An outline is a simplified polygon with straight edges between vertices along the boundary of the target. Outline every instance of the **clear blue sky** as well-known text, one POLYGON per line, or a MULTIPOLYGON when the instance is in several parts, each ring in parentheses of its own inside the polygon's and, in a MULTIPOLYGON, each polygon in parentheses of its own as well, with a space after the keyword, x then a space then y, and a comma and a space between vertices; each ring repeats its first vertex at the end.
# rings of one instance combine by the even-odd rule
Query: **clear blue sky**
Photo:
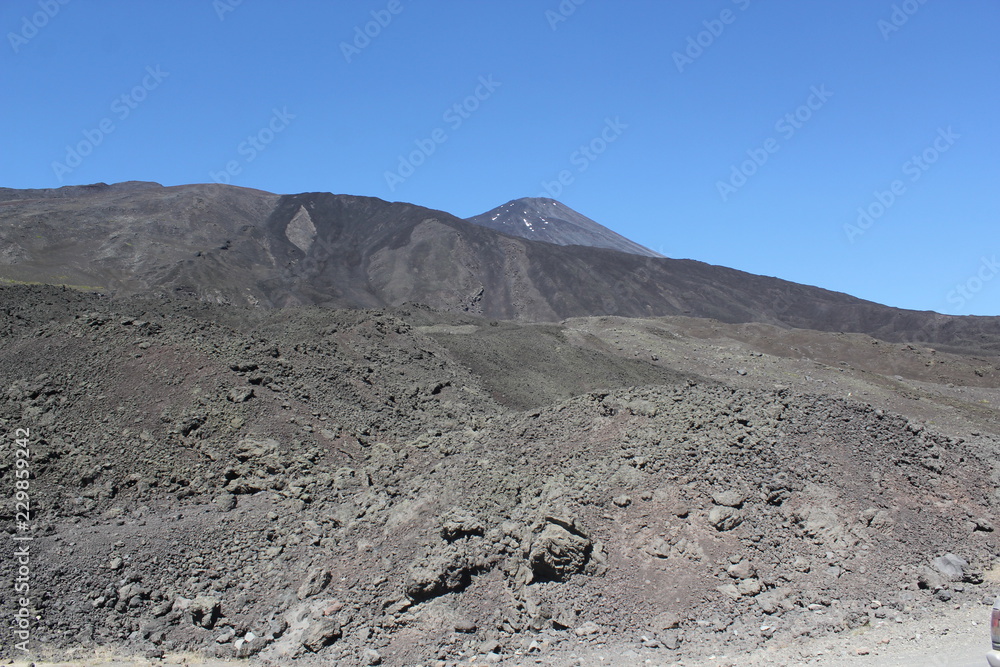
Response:
POLYGON ((670 257, 691 258, 832 289, 896 306, 958 314, 1000 314, 1000 150, 1000 3, 993 0, 818 0, 806 2, 639 0, 456 0, 294 1, 244 0, 4 0, 0 5, 0 186, 26 188, 145 179, 171 185, 221 180, 274 192, 330 191, 407 201, 468 217, 518 197, 549 193, 587 216, 670 257), (859 206, 872 214, 858 223, 859 206))

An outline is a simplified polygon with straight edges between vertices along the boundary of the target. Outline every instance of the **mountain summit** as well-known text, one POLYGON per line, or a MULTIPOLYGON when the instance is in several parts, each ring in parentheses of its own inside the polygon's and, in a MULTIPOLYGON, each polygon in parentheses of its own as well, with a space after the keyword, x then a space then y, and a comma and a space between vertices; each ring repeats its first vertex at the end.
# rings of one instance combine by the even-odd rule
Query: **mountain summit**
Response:
POLYGON ((490 211, 467 219, 467 221, 507 234, 558 245, 576 245, 611 249, 631 254, 659 258, 663 256, 620 235, 555 200, 546 198, 524 198, 511 201, 490 211))

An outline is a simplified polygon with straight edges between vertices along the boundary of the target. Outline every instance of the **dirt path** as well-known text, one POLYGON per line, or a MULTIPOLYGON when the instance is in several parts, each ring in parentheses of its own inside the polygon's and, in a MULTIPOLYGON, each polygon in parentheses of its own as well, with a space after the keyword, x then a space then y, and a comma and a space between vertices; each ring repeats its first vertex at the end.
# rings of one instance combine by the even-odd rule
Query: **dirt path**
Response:
MULTIPOLYGON (((802 665, 821 667, 983 667, 987 664, 985 656, 990 649, 989 622, 991 604, 968 604, 949 609, 942 608, 926 613, 921 619, 898 623, 889 620, 883 624, 849 633, 814 639, 807 638, 785 645, 773 645, 749 655, 723 654, 676 662, 662 652, 637 650, 633 647, 608 645, 596 648, 580 646, 578 650, 565 650, 556 655, 515 656, 494 664, 523 667, 542 665, 556 667, 632 667, 643 665, 670 667, 795 667, 802 665)), ((469 664, 491 664, 484 661, 469 664)))
POLYGON ((839 667, 872 665, 882 667, 905 666, 948 667, 981 666, 986 664, 985 655, 990 648, 989 635, 989 618, 991 605, 976 605, 968 604, 956 609, 941 608, 924 614, 921 619, 899 624, 889 621, 879 626, 865 628, 854 633, 814 640, 770 654, 764 653, 743 664, 761 665, 770 664, 798 665, 803 664, 839 667))
MULTIPOLYGON (((774 645, 749 655, 720 654, 697 660, 676 661, 663 651, 640 651, 632 647, 609 644, 597 647, 584 644, 547 655, 543 653, 504 656, 498 660, 483 656, 479 660, 465 661, 458 664, 475 665, 574 667, 635 667, 640 665, 690 667, 795 667, 802 665, 821 667, 981 667, 986 664, 985 655, 990 648, 988 627, 990 604, 969 605, 927 613, 923 618, 903 623, 888 622, 850 633, 815 639, 805 639, 786 645, 774 645)), ((129 667, 137 665, 212 667, 237 664, 252 666, 255 661, 227 662, 201 659, 191 654, 168 655, 160 661, 121 657, 104 651, 80 656, 78 660, 59 662, 13 662, 12 667, 114 667, 129 667)), ((426 667, 443 667, 455 664, 429 662, 426 667)))

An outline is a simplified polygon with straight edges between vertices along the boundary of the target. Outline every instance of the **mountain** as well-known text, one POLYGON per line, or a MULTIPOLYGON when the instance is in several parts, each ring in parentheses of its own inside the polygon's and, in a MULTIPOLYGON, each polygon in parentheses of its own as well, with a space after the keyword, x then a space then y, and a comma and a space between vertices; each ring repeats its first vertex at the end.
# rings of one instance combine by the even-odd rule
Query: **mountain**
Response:
POLYGON ((546 198, 523 198, 511 201, 490 211, 467 219, 467 221, 507 234, 527 239, 560 245, 575 245, 605 248, 642 256, 659 257, 663 256, 620 235, 555 200, 546 198))
POLYGON ((754 322, 827 331, 865 333, 885 340, 989 350, 1000 349, 1000 318, 951 316, 896 309, 830 291, 689 260, 660 258, 589 246, 561 245, 510 236, 440 211, 373 198, 321 193, 282 195, 218 184, 165 187, 149 185, 100 185, 50 191, 2 191, 0 197, 0 279, 7 282, 61 284, 106 292, 111 295, 183 296, 209 302, 268 307, 319 305, 329 307, 380 308, 420 302, 440 311, 475 313, 489 318, 552 322, 574 317, 605 315, 644 317, 683 315, 733 323, 754 322))
POLYGON ((158 183, 143 181, 130 181, 108 185, 104 183, 75 186, 66 186, 58 188, 40 189, 22 189, 0 188, 0 202, 5 202, 17 200, 23 200, 53 198, 71 198, 110 191, 121 192, 164 187, 158 183))
MULTIPOLYGON (((750 665, 798 664, 804 655, 857 654, 860 646, 903 645, 932 621, 973 630, 948 636, 956 648, 979 642, 1000 552, 997 454, 1000 448, 998 320, 902 311, 811 287, 704 264, 518 238, 422 207, 326 193, 283 195, 218 185, 171 187, 134 183, 0 193, 0 324, 0 420, 11 442, 0 476, 13 480, 37 513, 8 503, 0 515, 12 536, 0 558, 0 580, 24 579, 31 594, 0 596, 0 617, 30 619, 30 653, 52 661, 71 654, 78 664, 137 664, 140 656, 175 665, 193 654, 199 664, 290 665, 521 664, 527 647, 549 665, 716 664, 723 653, 750 665), (16 283, 70 283, 86 289, 16 283)), ((14 643, 0 643, 0 663, 9 664, 23 654, 14 643)))

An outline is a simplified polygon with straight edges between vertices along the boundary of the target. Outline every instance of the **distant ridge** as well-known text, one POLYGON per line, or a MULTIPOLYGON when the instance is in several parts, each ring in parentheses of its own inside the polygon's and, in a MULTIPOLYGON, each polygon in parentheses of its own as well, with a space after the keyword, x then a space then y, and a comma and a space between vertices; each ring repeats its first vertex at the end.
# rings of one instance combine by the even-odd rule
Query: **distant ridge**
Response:
POLYGON ((323 193, 281 195, 227 185, 207 184, 161 187, 145 184, 96 185, 52 190, 0 190, 0 284, 42 283, 99 289, 109 296, 170 296, 257 307, 313 305, 341 308, 389 308, 418 303, 443 311, 472 313, 495 319, 550 322, 590 316, 647 317, 678 315, 733 323, 754 322, 814 330, 863 333, 887 340, 991 352, 1000 351, 1000 318, 951 316, 892 308, 831 291, 690 260, 661 258, 551 200, 520 200, 494 213, 497 226, 506 212, 510 224, 498 230, 431 209, 373 198, 323 193), (519 225, 535 237, 529 238, 506 231, 519 225), (542 240, 553 236, 568 246, 542 240))
POLYGON ((576 245, 611 249, 631 254, 658 258, 663 256, 622 236, 555 200, 546 198, 521 198, 507 203, 490 211, 467 219, 467 221, 507 234, 558 245, 576 245))
POLYGON ((164 187, 158 183, 142 181, 127 181, 109 185, 105 183, 99 183, 84 185, 65 186, 57 188, 39 189, 22 189, 0 188, 0 201, 7 201, 28 199, 67 198, 83 196, 89 194, 97 194, 105 192, 121 192, 164 187))

